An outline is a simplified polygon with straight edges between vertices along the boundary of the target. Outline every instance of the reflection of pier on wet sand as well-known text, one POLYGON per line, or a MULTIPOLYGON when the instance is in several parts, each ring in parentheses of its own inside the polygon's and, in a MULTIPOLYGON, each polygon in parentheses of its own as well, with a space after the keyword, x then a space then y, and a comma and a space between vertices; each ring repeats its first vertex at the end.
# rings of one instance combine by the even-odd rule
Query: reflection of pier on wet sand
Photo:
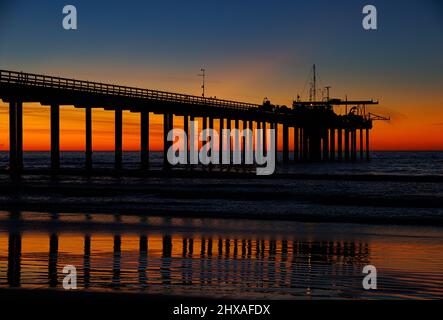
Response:
MULTIPOLYGON (((244 239, 234 239, 224 238, 212 239, 183 237, 173 241, 170 235, 162 236, 161 256, 150 257, 147 250, 148 239, 146 235, 139 236, 138 264, 135 270, 122 270, 123 256, 121 245, 122 240, 120 235, 113 235, 112 266, 108 271, 97 265, 100 275, 96 280, 93 275, 96 271, 90 261, 95 259, 90 247, 94 244, 89 235, 84 235, 83 264, 77 265, 79 277, 78 284, 81 288, 91 288, 101 286, 117 289, 135 287, 140 290, 158 289, 158 285, 166 292, 176 286, 183 290, 187 286, 196 285, 202 288, 222 285, 233 286, 232 290, 241 284, 248 291, 267 290, 298 291, 303 288, 308 293, 312 285, 316 286, 317 281, 329 281, 316 279, 320 275, 311 267, 319 263, 328 265, 325 270, 328 274, 338 276, 359 274, 363 265, 369 262, 369 244, 349 242, 305 242, 282 240, 244 239), (160 259, 160 265, 156 262, 154 267, 149 267, 150 259, 156 260, 160 259), (174 252, 181 251, 182 257, 173 254, 173 248, 176 244, 179 248, 174 252), (348 259, 352 261, 352 265, 346 266, 340 263, 348 259), (110 274, 110 281, 103 283, 106 273, 110 274), (181 240, 183 246, 178 246, 181 240)), ((29 283, 22 283, 21 259, 22 255, 21 245, 22 239, 21 233, 11 233, 8 238, 7 284, 11 287, 28 287, 29 283)), ((47 255, 47 287, 61 288, 64 275, 61 271, 63 267, 59 255, 57 234, 48 234, 49 248, 47 255)), ((335 280, 331 278, 332 283, 322 283, 323 286, 336 286, 335 280)))
POLYGON ((431 297, 443 295, 437 284, 441 280, 435 271, 443 265, 442 259, 433 259, 431 266, 427 255, 441 256, 442 249, 437 246, 439 232, 428 230, 429 240, 410 236, 416 234, 422 234, 423 230, 414 231, 416 227, 402 227, 397 235, 390 233, 392 229, 374 226, 319 224, 306 224, 294 222, 268 222, 241 220, 193 219, 100 215, 34 214, 34 222, 40 221, 37 233, 34 226, 23 224, 24 220, 32 219, 29 212, 9 214, 9 224, 4 224, 5 220, 0 219, 0 230, 0 288, 54 288, 62 289, 63 267, 69 264, 77 267, 79 290, 88 289, 104 291, 141 292, 157 295, 258 298, 262 297, 287 298, 325 297, 348 298, 370 297, 378 294, 399 297, 405 294, 411 296, 424 292, 431 297), (379 266, 382 287, 375 294, 361 289, 362 269, 367 263, 379 266), (409 255, 415 257, 415 265, 408 266, 400 263, 409 255), (417 288, 407 293, 403 292, 408 288, 417 288), (405 252, 403 246, 411 248, 410 252, 405 252), (82 219, 88 221, 89 226, 81 223, 82 219), (387 254, 389 259, 382 258, 387 254))

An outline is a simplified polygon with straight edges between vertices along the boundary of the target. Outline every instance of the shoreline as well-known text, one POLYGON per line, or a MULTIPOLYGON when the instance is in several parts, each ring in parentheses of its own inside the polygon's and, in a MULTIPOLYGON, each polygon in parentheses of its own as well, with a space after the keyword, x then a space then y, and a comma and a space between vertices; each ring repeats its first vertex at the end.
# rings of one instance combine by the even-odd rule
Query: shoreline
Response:
MULTIPOLYGON (((97 214, 130 215, 143 217, 178 218, 202 218, 231 219, 275 221, 290 221, 306 223, 336 223, 382 225, 428 226, 435 227, 443 227, 443 219, 440 217, 383 217, 369 216, 359 217, 355 215, 344 216, 326 215, 318 216, 306 214, 275 214, 277 213, 267 214, 233 213, 206 211, 202 211, 198 212, 181 210, 156 209, 153 214, 146 213, 147 208, 140 208, 114 207, 110 208, 86 206, 70 206, 32 205, 10 206, 0 205, 0 210, 12 212, 24 211, 37 213, 42 212, 47 212, 61 214, 68 213, 97 214)), ((8 222, 0 221, 0 225, 9 225, 8 222)), ((29 222, 31 224, 35 226, 36 222, 29 222)), ((50 222, 45 224, 51 225, 53 223, 50 222)), ((16 224, 15 220, 12 224, 16 224)))
POLYGON ((395 181, 331 179, 327 176, 321 175, 315 178, 290 179, 286 176, 269 178, 258 178, 254 175, 239 179, 239 175, 235 173, 237 179, 225 178, 225 173, 214 176, 206 173, 192 177, 161 172, 149 176, 115 175, 104 176, 97 173, 90 175, 25 175, 16 180, 0 174, 0 209, 13 212, 22 211, 68 213, 97 213, 126 214, 144 216, 216 218, 272 220, 310 222, 341 222, 371 224, 391 224, 443 226, 443 187, 437 181, 415 182, 395 181), (416 192, 419 187, 425 187, 432 191, 416 192))
POLYGON ((321 174, 291 173, 277 172, 271 175, 265 176, 258 176, 248 168, 240 167, 227 167, 222 169, 198 168, 183 168, 168 170, 160 169, 151 169, 147 170, 141 169, 123 169, 119 170, 102 168, 93 169, 88 171, 84 169, 74 169, 66 168, 55 171, 50 169, 25 169, 19 174, 13 173, 6 169, 0 169, 0 175, 10 179, 14 182, 19 182, 22 176, 34 176, 43 175, 52 177, 63 176, 94 177, 129 177, 152 178, 185 178, 190 179, 197 178, 212 179, 216 178, 229 180, 246 178, 256 180, 284 179, 285 180, 331 180, 354 181, 381 181, 404 182, 443 182, 443 173, 440 175, 410 175, 400 174, 396 175, 390 174, 321 174))

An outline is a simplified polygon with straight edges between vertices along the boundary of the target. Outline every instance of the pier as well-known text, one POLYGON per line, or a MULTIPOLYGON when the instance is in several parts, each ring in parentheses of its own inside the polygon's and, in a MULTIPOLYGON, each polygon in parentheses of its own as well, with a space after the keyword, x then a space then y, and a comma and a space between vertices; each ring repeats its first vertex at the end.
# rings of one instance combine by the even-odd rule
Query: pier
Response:
MULTIPOLYGON (((151 113, 163 115, 164 167, 171 168, 166 157, 168 147, 173 143, 167 140, 167 134, 179 121, 183 121, 183 129, 189 138, 189 122, 198 118, 203 119, 203 130, 207 128, 216 129, 263 129, 270 128, 275 130, 276 143, 282 142, 282 163, 346 161, 355 161, 370 160, 370 132, 374 120, 385 120, 380 117, 366 112, 366 106, 379 103, 373 100, 347 101, 326 98, 321 101, 294 101, 292 107, 276 106, 267 101, 262 104, 256 104, 168 92, 57 77, 12 71, 0 70, 0 99, 9 104, 9 126, 10 130, 9 167, 11 172, 20 172, 23 168, 23 108, 26 103, 40 103, 42 107, 50 107, 51 161, 51 169, 55 172, 60 169, 60 108, 64 106, 75 106, 79 111, 84 110, 86 134, 85 169, 89 170, 93 167, 92 154, 92 109, 100 108, 114 113, 115 129, 115 170, 121 170, 123 165, 122 154, 123 119, 121 114, 126 110, 140 114, 140 136, 141 169, 149 168, 149 121, 151 113), (336 114, 334 106, 349 106, 349 111, 344 114, 336 114), (218 128, 214 128, 214 120, 218 120, 218 128), (293 139, 289 138, 292 133, 293 139)), ((236 146, 244 150, 246 141, 244 137, 219 137, 218 146, 229 148, 236 146)), ((265 142, 266 137, 262 136, 258 141, 265 142)), ((245 161, 243 152, 242 163, 245 161)))

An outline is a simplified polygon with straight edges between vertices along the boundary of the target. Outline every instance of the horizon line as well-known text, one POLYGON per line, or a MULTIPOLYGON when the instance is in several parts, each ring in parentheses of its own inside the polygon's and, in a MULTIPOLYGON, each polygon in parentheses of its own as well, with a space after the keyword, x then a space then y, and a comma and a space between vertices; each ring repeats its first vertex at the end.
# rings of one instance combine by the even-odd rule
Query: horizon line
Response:
MULTIPOLYGON (((407 150, 403 149, 401 150, 369 150, 372 152, 443 152, 443 149, 429 150, 407 150)), ((45 150, 23 150, 23 152, 52 152, 50 151, 52 150, 49 149, 45 150)), ((126 152, 139 152, 142 150, 138 149, 124 149, 121 151, 126 152)), ((60 152, 85 152, 85 150, 60 150, 60 152)), ((94 152, 115 152, 115 150, 91 150, 94 152)), ((149 152, 163 152, 163 149, 156 149, 154 150, 149 150, 149 152)), ((9 150, 0 150, 0 152, 9 152, 9 150)), ((283 150, 279 148, 278 152, 283 152, 283 150)), ((294 151, 290 149, 289 151, 293 152, 294 151)))

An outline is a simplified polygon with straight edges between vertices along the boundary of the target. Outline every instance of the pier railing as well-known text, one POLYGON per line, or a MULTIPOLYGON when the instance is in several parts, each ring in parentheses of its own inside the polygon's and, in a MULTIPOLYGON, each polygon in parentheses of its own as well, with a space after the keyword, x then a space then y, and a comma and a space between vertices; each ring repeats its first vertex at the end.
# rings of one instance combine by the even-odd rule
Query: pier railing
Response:
POLYGON ((254 104, 228 100, 212 98, 176 93, 125 86, 65 78, 4 70, 0 70, 0 84, 10 84, 14 85, 75 91, 108 95, 120 96, 134 98, 146 99, 152 101, 157 101, 174 103, 187 104, 218 107, 241 110, 249 110, 257 108, 259 105, 254 104))

